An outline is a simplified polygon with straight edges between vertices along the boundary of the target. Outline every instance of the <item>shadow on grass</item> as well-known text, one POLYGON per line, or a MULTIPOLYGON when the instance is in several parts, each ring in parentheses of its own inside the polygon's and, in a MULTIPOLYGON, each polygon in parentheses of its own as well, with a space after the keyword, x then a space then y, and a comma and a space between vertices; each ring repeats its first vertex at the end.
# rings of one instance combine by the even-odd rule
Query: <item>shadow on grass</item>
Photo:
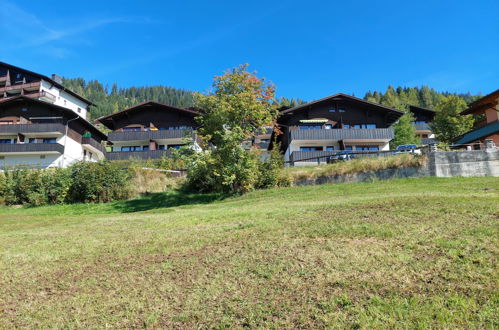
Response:
POLYGON ((218 194, 199 194, 187 193, 180 191, 170 191, 163 193, 155 193, 144 195, 138 198, 117 203, 112 207, 122 213, 127 213, 145 211, 153 209, 173 207, 186 205, 203 204, 207 204, 215 201, 224 199, 225 196, 218 194))

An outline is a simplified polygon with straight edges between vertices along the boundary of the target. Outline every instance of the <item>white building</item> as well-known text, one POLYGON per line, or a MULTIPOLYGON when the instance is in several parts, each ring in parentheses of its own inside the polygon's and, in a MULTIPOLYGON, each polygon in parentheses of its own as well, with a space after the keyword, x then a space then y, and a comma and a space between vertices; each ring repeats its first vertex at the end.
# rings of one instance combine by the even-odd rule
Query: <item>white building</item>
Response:
POLYGON ((105 150, 100 143, 106 139, 106 135, 101 132, 89 122, 70 109, 25 96, 19 95, 0 102, 0 170, 23 166, 30 168, 66 167, 76 162, 84 160, 89 161, 97 161, 105 158, 105 150))
POLYGON ((89 119, 89 108, 93 103, 70 90, 62 86, 62 78, 52 73, 52 78, 30 71, 2 62, 0 62, 0 102, 7 99, 21 95, 31 98, 37 99, 63 107, 72 110, 84 119, 89 119))

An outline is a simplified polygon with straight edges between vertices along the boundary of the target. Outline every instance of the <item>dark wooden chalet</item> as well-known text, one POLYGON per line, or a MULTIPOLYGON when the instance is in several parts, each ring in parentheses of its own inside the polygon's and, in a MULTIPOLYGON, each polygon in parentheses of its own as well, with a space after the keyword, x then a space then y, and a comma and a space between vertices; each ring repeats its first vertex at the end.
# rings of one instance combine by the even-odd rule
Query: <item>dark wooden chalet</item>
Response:
POLYGON ((120 160, 133 158, 146 159, 160 158, 165 155, 170 155, 172 149, 176 149, 185 144, 188 139, 194 139, 194 134, 198 125, 195 119, 200 113, 194 110, 178 108, 168 105, 150 101, 97 119, 96 121, 101 123, 111 130, 108 136, 108 140, 112 145, 112 151, 107 154, 107 158, 111 160, 120 160))
POLYGON ((401 111, 342 93, 338 93, 321 99, 281 111, 278 123, 283 134, 278 137, 286 161, 296 161, 335 153, 342 150, 361 151, 389 150, 389 141, 395 137, 391 125, 403 115, 401 111))

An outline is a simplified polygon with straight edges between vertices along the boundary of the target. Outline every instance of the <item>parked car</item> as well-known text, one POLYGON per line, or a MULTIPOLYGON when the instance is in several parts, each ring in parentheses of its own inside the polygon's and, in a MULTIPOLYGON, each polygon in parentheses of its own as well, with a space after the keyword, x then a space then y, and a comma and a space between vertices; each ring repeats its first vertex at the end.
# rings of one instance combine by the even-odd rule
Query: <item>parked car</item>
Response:
POLYGON ((329 157, 327 161, 329 163, 340 161, 344 161, 352 159, 351 151, 341 151, 329 157))
POLYGON ((395 154, 409 153, 421 155, 421 151, 416 144, 409 144, 407 145, 399 145, 396 149, 394 153, 395 154))

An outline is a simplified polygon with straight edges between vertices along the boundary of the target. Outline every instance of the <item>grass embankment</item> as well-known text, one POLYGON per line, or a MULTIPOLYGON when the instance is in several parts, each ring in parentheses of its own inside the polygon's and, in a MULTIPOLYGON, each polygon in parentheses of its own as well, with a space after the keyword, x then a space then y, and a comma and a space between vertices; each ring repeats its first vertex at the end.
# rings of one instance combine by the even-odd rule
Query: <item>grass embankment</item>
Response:
POLYGON ((143 198, 104 205, 72 205, 22 209, 0 208, 0 328, 27 327, 236 327, 312 327, 401 328, 428 327, 497 328, 499 299, 497 274, 499 182, 497 178, 425 178, 367 183, 284 188, 256 192, 240 197, 214 201, 216 196, 189 195, 186 200, 177 193, 147 195, 143 198))
POLYGON ((283 170, 283 175, 290 178, 292 182, 301 179, 314 179, 319 177, 341 175, 346 175, 387 169, 391 168, 412 167, 410 166, 418 167, 423 166, 426 162, 426 156, 415 156, 411 154, 402 154, 393 156, 385 157, 359 158, 347 161, 328 164, 323 164, 315 166, 306 166, 288 167, 283 170))

